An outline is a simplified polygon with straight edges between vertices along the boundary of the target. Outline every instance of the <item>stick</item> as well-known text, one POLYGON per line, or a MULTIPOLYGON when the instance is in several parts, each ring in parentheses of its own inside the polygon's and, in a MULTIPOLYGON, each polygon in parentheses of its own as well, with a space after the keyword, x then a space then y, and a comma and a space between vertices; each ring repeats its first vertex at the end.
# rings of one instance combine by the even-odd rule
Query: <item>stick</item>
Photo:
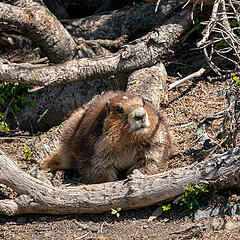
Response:
POLYGON ((200 69, 200 70, 194 73, 193 73, 182 79, 174 82, 175 83, 170 84, 168 88, 169 91, 178 85, 179 85, 185 82, 194 78, 199 77, 207 70, 203 68, 200 69))

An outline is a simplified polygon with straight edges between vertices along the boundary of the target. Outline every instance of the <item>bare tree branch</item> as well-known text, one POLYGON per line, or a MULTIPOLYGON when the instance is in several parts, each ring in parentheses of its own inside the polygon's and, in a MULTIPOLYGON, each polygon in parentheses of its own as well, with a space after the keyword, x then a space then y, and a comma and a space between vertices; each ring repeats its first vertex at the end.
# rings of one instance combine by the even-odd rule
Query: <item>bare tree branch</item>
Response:
POLYGON ((168 86, 168 90, 170 90, 177 86, 178 85, 179 85, 185 82, 194 78, 202 76, 206 70, 207 69, 202 68, 196 72, 193 73, 180 80, 176 81, 168 86))
POLYGON ((129 39, 136 39, 136 37, 144 34, 150 31, 153 27, 157 27, 163 24, 176 10, 176 9, 183 4, 176 2, 170 2, 167 0, 163 0, 156 14, 153 8, 155 8, 154 4, 146 3, 143 5, 136 8, 132 7, 132 8, 125 10, 115 11, 98 15, 94 15, 86 17, 79 19, 67 19, 61 21, 65 27, 73 36, 80 37, 91 40, 94 39, 108 39, 115 40, 123 35, 127 35, 129 39))
POLYGON ((76 44, 72 37, 62 25, 56 18, 47 8, 40 4, 36 2, 31 2, 27 6, 22 8, 17 6, 9 5, 11 4, 0 3, 0 21, 5 22, 16 25, 25 35, 31 39, 36 46, 39 46, 49 59, 51 62, 56 63, 62 62, 73 58, 73 57, 76 52, 76 44))
POLYGON ((85 59, 73 60, 59 65, 43 67, 29 64, 15 64, 2 60, 0 63, 0 80, 7 81, 25 83, 41 86, 51 86, 62 85, 67 83, 82 82, 88 80, 111 75, 153 65, 160 57, 180 36, 191 24, 190 15, 191 7, 187 7, 177 14, 177 13, 163 25, 157 28, 148 34, 139 39, 135 40, 131 44, 124 46, 122 50, 112 55, 90 59, 85 59))
POLYGON ((139 171, 136 171, 125 180, 100 184, 88 185, 83 185, 76 187, 69 187, 55 188, 39 180, 32 177, 23 171, 0 150, 0 182, 11 188, 20 194, 18 198, 10 200, 0 200, 0 214, 11 215, 34 213, 57 214, 68 214, 99 213, 108 211, 121 205, 124 210, 139 207, 148 206, 159 202, 173 199, 184 193, 184 186, 190 183, 195 184, 199 184, 203 182, 216 189, 231 187, 239 188, 240 178, 240 149, 236 148, 228 152, 191 166, 177 169, 151 176, 142 175, 139 171))

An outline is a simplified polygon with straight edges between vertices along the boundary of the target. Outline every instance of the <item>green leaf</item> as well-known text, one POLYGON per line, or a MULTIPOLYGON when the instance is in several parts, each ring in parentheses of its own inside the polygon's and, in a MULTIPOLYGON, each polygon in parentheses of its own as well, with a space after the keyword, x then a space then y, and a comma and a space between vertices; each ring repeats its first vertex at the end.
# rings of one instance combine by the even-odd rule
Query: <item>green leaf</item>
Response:
POLYGON ((167 211, 171 209, 171 204, 169 202, 169 204, 162 206, 163 211, 167 211))
POLYGON ((229 19, 230 26, 233 28, 237 26, 238 24, 236 20, 235 19, 231 19, 230 21, 229 19))
POLYGON ((193 199, 193 203, 197 206, 199 206, 199 201, 198 203, 197 199, 193 199))
POLYGON ((216 45, 216 46, 221 47, 227 47, 228 45, 228 43, 224 40, 219 41, 216 45))
POLYGON ((240 83, 240 81, 239 77, 235 76, 234 75, 233 80, 236 81, 238 83, 240 83))
POLYGON ((204 130, 203 131, 203 127, 199 128, 198 128, 196 133, 198 134, 196 135, 202 135, 204 130))
POLYGON ((117 214, 117 210, 115 209, 110 209, 113 211, 110 213, 114 215, 117 214))
POLYGON ((123 207, 122 206, 118 206, 120 207, 116 207, 118 208, 116 209, 118 212, 122 210, 123 207))

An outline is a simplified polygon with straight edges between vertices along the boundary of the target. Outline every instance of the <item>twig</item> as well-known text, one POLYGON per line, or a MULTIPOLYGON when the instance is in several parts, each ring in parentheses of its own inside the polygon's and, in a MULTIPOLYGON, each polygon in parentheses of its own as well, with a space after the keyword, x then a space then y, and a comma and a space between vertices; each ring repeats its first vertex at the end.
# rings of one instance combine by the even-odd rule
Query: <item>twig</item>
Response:
POLYGON ((175 83, 170 84, 168 88, 169 91, 178 85, 183 83, 194 78, 199 77, 207 70, 203 68, 200 69, 200 70, 194 73, 193 73, 182 79, 174 82, 175 83))
POLYGON ((185 124, 184 124, 176 126, 173 127, 175 128, 182 128, 190 126, 195 122, 193 121, 190 122, 185 124))
POLYGON ((30 61, 28 63, 34 64, 38 64, 43 63, 48 61, 48 58, 46 57, 44 57, 42 58, 30 61))
POLYGON ((35 137, 33 136, 18 136, 14 137, 0 137, 0 140, 15 140, 26 139, 30 139, 35 137))
POLYGON ((87 232, 87 233, 77 238, 76 239, 76 240, 85 238, 88 234, 89 235, 90 232, 87 232))
POLYGON ((161 1, 162 0, 158 0, 156 4, 155 10, 155 14, 157 12, 159 5, 161 1))
POLYGON ((103 47, 114 48, 119 48, 126 44, 127 40, 127 35, 124 35, 122 36, 116 40, 97 39, 95 40, 86 40, 83 38, 78 38, 77 40, 79 44, 80 45, 76 47, 79 49, 81 49, 81 44, 84 43, 91 44, 93 45, 98 44, 103 47))
POLYGON ((212 12, 211 18, 208 25, 207 26, 206 31, 201 41, 197 43, 197 46, 200 47, 206 42, 209 37, 210 34, 213 27, 215 26, 217 18, 217 13, 220 1, 216 1, 214 4, 212 12))
POLYGON ((3 123, 5 126, 6 119, 10 108, 13 101, 15 97, 15 95, 13 95, 5 111, 4 115, 4 119, 3 123))

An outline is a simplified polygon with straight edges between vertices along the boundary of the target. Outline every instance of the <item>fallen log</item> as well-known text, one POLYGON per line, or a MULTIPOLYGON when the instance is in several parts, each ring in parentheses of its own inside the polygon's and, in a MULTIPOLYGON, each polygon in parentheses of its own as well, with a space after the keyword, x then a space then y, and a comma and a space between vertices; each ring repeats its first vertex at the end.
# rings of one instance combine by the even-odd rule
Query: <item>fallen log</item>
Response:
POLYGON ((116 11, 95 15, 90 16, 79 19, 66 19, 61 21, 64 27, 68 30, 70 34, 76 37, 81 37, 85 39, 109 39, 113 40, 127 34, 128 39, 135 39, 140 36, 145 34, 155 27, 162 25, 165 21, 171 17, 171 15, 177 12, 177 8, 182 4, 175 2, 170 2, 166 0, 162 0, 158 10, 155 14, 155 4, 146 3, 142 6, 116 11))
POLYGON ((0 59, 0 80, 13 82, 24 83, 40 86, 54 86, 63 85, 71 83, 82 82, 99 78, 102 78, 121 73, 129 72, 138 69, 154 65, 166 51, 166 49, 176 42, 179 37, 191 26, 191 17, 192 7, 186 7, 186 8, 176 13, 161 26, 157 27, 151 32, 140 38, 126 45, 116 53, 105 56, 99 56, 95 58, 83 58, 66 62, 61 64, 44 66, 25 63, 20 64, 12 63, 8 61, 0 59))
POLYGON ((64 186, 57 188, 32 177, 22 170, 0 150, 0 183, 4 184, 18 193, 19 197, 12 199, 8 199, 0 200, 0 214, 9 215, 27 214, 31 213, 54 214, 93 214, 106 212, 121 205, 124 210, 134 208, 148 206, 164 201, 168 201, 177 197, 184 193, 184 186, 190 183, 195 184, 206 183, 213 189, 232 188, 239 188, 240 180, 240 148, 236 148, 220 155, 216 155, 211 158, 188 167, 176 169, 150 176, 142 175, 139 171, 135 170, 127 179, 119 181, 100 184, 88 185, 82 185, 75 187, 64 186))

